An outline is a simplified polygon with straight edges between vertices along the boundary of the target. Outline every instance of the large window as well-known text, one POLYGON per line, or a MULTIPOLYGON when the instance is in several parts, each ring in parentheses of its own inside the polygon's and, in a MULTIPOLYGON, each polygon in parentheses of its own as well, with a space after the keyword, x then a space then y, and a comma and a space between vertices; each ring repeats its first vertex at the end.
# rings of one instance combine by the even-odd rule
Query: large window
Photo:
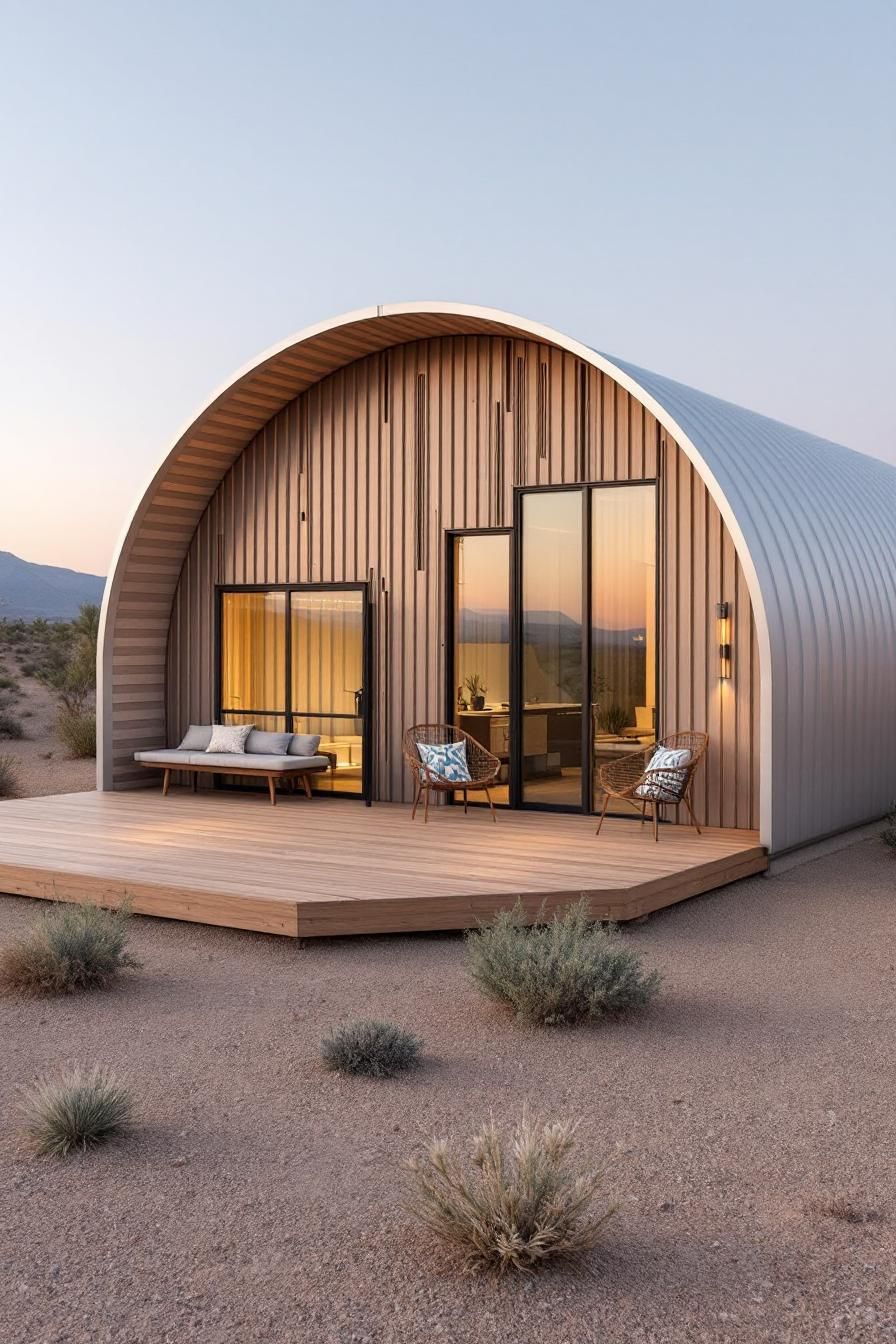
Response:
POLYGON ((510 533, 461 534, 452 537, 453 619, 452 699, 455 722, 501 760, 499 783, 492 793, 495 803, 507 803, 510 755, 510 622, 510 533))
POLYGON ((222 723, 254 723, 258 728, 320 735, 319 752, 329 758, 329 771, 315 776, 312 783, 317 791, 353 794, 364 793, 366 592, 359 587, 319 589, 224 590, 221 594, 220 631, 220 694, 222 723))

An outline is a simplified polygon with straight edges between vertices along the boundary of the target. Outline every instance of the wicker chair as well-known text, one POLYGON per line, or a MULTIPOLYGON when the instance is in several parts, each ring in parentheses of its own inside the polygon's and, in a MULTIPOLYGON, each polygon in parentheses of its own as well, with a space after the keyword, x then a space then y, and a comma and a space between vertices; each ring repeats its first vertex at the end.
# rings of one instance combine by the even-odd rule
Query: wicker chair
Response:
POLYGON ((599 835, 610 799, 625 800, 640 808, 643 824, 648 806, 652 804, 653 838, 658 841, 658 811, 660 806, 685 804, 698 835, 701 831, 690 798, 692 779, 708 747, 708 735, 698 732, 679 732, 668 736, 643 751, 634 752, 601 766, 599 774, 600 785, 606 791, 597 831, 599 835), (659 747, 674 750, 688 750, 691 758, 685 766, 669 770, 650 770, 650 760, 659 747), (653 796, 647 796, 646 789, 650 789, 653 796))
POLYGON ((485 791, 491 810, 494 822, 497 818, 489 787, 494 784, 501 764, 498 758, 488 751, 474 738, 456 726, 445 724, 421 724, 409 728, 403 736, 403 755, 414 776, 415 792, 411 821, 415 818, 420 797, 424 795, 424 821, 428 820, 429 795, 434 791, 448 793, 463 792, 465 813, 467 809, 467 796, 469 791, 485 791), (467 763, 471 778, 469 782, 460 783, 445 779, 423 763, 416 744, 440 746, 459 742, 465 742, 467 763))

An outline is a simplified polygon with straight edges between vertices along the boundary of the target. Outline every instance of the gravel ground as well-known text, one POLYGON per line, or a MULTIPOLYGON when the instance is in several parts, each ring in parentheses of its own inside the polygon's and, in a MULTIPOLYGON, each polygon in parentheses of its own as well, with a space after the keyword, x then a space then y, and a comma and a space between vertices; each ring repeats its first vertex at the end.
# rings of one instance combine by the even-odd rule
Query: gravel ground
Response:
POLYGON ((46 796, 62 793, 88 791, 96 787, 96 759, 71 759, 55 733, 57 706, 54 694, 34 678, 24 676, 8 656, 0 659, 0 672, 14 677, 17 688, 16 695, 6 691, 0 693, 3 708, 20 720, 26 735, 22 740, 0 740, 0 755, 11 755, 15 760, 20 794, 25 797, 46 796))
MULTIPOLYGON (((875 1341, 896 1339, 896 1131, 893 986, 896 955, 896 862, 873 840, 771 879, 754 879, 664 912, 630 931, 636 945, 667 977, 665 992, 645 1016, 601 1028, 550 1031, 521 1028, 465 983, 461 940, 453 935, 345 939, 308 943, 136 918, 133 941, 144 968, 112 993, 61 1002, 0 1002, 0 1246, 0 1336, 5 1344, 202 1341, 206 1344, 431 1344, 438 1340, 499 1344, 693 1344, 697 1341, 875 1341), (502 1283, 459 1275, 455 1262, 402 1211, 402 1162, 431 1132, 462 1136, 490 1113, 511 1122, 526 1103, 545 1114, 582 1116, 581 1142, 607 1160, 607 1191, 621 1206, 602 1247, 581 1266, 502 1283), (41 1073, 75 1061, 107 1061, 130 1076, 142 1110, 139 1128, 128 1141, 64 1162, 29 1157, 15 1129, 15 1090, 41 1073), (428 1060, 413 1077, 383 1083, 328 1075, 317 1062, 318 1039, 334 1021, 365 1014, 387 1016, 418 1031, 428 1043, 428 1060), (869 1221, 843 1222, 816 1207, 837 1198, 850 1199, 869 1221)), ((38 903, 9 897, 0 904, 0 941, 29 925, 38 903)))

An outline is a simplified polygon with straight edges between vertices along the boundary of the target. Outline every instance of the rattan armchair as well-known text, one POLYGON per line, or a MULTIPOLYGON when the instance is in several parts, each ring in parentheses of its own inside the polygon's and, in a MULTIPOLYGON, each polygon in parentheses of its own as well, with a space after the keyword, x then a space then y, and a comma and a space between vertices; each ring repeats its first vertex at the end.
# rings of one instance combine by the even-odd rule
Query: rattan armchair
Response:
POLYGON ((403 755, 414 776, 415 792, 411 820, 415 818, 420 798, 424 795, 424 821, 428 820, 429 799, 432 792, 454 793, 462 791, 466 813, 468 791, 485 791, 495 823, 497 818, 489 787, 495 783, 501 764, 500 760, 480 744, 476 739, 455 725, 441 724, 417 724, 406 731, 403 741, 403 755), (423 763, 416 744, 440 746, 461 742, 465 743, 467 765, 472 779, 462 783, 445 779, 423 763))
POLYGON ((598 779, 606 794, 597 829, 598 835, 611 799, 624 800, 641 809, 642 824, 646 820, 647 808, 652 805, 653 837, 658 841, 658 813, 661 806, 684 804, 699 835, 700 827, 693 809, 690 794, 693 777, 708 747, 708 735, 698 732, 679 732, 666 737, 642 751, 633 752, 601 766, 598 779), (650 762, 658 748, 690 751, 690 758, 685 765, 671 769, 650 769, 650 762))

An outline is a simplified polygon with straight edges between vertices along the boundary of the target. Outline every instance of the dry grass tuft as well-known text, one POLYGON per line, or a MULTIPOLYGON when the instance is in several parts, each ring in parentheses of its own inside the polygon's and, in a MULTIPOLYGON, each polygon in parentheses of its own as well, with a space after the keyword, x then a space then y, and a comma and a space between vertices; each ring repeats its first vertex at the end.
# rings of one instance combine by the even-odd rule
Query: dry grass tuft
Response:
POLYGON ((8 754, 1 754, 0 759, 0 799, 18 797, 20 792, 20 784, 17 769, 17 763, 14 757, 8 754))
POLYGON ((321 1042, 321 1056, 327 1067, 334 1071, 380 1078, 390 1077, 418 1063, 422 1042, 412 1034, 391 1023, 372 1020, 358 1020, 346 1023, 335 1030, 321 1042))
POLYGON ((25 736, 24 728, 19 718, 7 711, 0 711, 0 738, 10 740, 20 740, 25 736))
POLYGON ((41 1155, 65 1156, 72 1151, 96 1146, 125 1131, 132 1124, 133 1108, 129 1092, 110 1071, 102 1068, 88 1070, 76 1069, 56 1080, 46 1079, 25 1094, 22 1109, 24 1129, 36 1151, 41 1155))
POLYGON ((599 1019, 644 1006, 655 996, 661 983, 658 971, 643 972, 640 956, 624 942, 614 927, 591 919, 586 898, 547 920, 542 911, 536 924, 527 927, 521 902, 511 911, 500 911, 492 922, 467 936, 467 968, 472 979, 487 996, 515 1010, 519 1017, 547 1026, 599 1019))
POLYGON ((62 708, 59 713, 56 726, 57 735, 71 757, 78 759, 96 757, 96 714, 91 710, 62 708))
POLYGON ((126 950, 128 909, 108 911, 90 904, 58 905, 42 916, 30 931, 0 953, 0 991, 30 997, 59 995, 109 987, 122 971, 140 965, 126 950))
POLYGON ((607 1207, 597 1214, 592 1205, 603 1180, 599 1171, 579 1168, 571 1159, 577 1125, 570 1122, 545 1123, 525 1113, 507 1137, 499 1131, 492 1118, 472 1139, 468 1163, 453 1155, 446 1140, 434 1140, 428 1149, 408 1163, 413 1178, 408 1210, 461 1254, 466 1271, 486 1270, 502 1275, 509 1271, 531 1272, 552 1260, 571 1260, 594 1248, 615 1208, 607 1207))

